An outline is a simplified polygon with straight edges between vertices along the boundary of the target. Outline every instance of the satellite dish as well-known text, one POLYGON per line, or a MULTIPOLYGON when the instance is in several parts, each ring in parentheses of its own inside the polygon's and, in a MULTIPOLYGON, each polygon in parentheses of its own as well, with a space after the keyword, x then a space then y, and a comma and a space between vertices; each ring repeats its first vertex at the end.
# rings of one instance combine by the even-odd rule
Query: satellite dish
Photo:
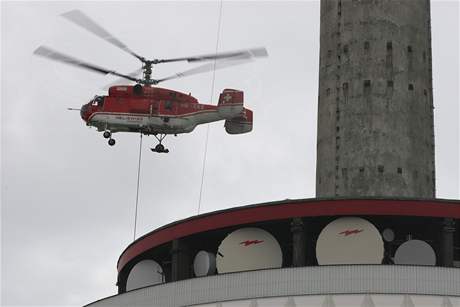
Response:
POLYGON ((216 269, 216 259, 214 254, 202 250, 197 253, 194 259, 194 261, 193 265, 195 276, 199 277, 214 274, 214 273, 216 269))
POLYGON ((394 240, 395 236, 395 234, 393 230, 389 228, 386 228, 382 233, 382 235, 383 239, 387 242, 392 242, 394 240))
POLYGON ((129 291, 140 288, 157 284, 163 283, 163 271, 161 267, 158 263, 153 260, 142 260, 135 265, 131 270, 128 276, 126 290, 129 291))
POLYGON ((430 266, 434 266, 436 263, 436 255, 433 249, 429 244, 424 241, 418 240, 410 240, 400 245, 396 251, 394 259, 395 264, 425 265, 430 266))
POLYGON ((384 254, 384 247, 382 238, 376 227, 371 223, 364 219, 356 217, 343 217, 335 220, 327 225, 321 232, 318 238, 316 246, 316 253, 318 264, 322 265, 341 264, 381 264, 384 254))
POLYGON ((222 241, 218 248, 216 259, 217 269, 219 273, 224 273, 271 268, 280 268, 282 265, 282 252, 279 244, 273 236, 265 230, 258 228, 243 228, 232 232, 222 241))

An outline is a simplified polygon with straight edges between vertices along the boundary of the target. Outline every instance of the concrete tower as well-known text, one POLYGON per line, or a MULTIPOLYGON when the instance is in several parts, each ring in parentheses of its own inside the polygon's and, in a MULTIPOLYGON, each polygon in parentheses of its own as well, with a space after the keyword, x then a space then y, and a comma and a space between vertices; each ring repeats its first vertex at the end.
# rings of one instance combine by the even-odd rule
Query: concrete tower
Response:
POLYGON ((434 144, 430 12, 430 0, 321 0, 320 58, 316 192, 317 197, 330 197, 383 196, 433 198, 435 194, 434 144))

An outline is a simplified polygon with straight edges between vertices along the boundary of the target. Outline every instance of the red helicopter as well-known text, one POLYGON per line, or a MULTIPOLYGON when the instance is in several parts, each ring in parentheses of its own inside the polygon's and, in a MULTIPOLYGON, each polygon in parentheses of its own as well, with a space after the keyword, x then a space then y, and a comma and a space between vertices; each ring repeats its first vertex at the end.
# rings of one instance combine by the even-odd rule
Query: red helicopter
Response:
POLYGON ((80 11, 74 10, 61 15, 64 17, 110 43, 134 56, 142 62, 142 68, 130 74, 123 74, 85 62, 43 46, 36 49, 34 54, 83 68, 103 74, 110 74, 136 82, 136 85, 118 85, 110 87, 107 96, 96 96, 89 102, 81 107, 80 113, 87 126, 96 127, 108 141, 109 146, 115 145, 115 141, 112 137, 113 133, 120 132, 134 132, 146 135, 153 135, 158 140, 158 144, 150 150, 159 153, 166 153, 170 151, 163 146, 162 142, 167 135, 175 135, 192 132, 197 125, 224 120, 227 133, 232 134, 246 133, 252 131, 253 116, 252 111, 243 107, 243 92, 235 89, 224 89, 219 98, 217 106, 199 103, 197 99, 188 94, 153 86, 161 82, 249 62, 258 57, 268 56, 265 48, 259 48, 181 58, 161 59, 149 60, 133 52, 124 44, 80 11), (152 66, 157 64, 175 62, 180 61, 195 62, 214 61, 162 79, 152 79, 152 66), (135 78, 143 71, 143 79, 135 78))

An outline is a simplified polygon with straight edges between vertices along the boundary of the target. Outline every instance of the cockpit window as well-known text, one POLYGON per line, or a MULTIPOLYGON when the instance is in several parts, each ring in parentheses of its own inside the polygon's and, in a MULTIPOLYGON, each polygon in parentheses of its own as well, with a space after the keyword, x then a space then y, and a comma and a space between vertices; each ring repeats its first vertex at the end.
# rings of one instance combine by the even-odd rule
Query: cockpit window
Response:
POLYGON ((92 102, 92 105, 95 106, 102 107, 104 103, 104 96, 95 96, 92 102))

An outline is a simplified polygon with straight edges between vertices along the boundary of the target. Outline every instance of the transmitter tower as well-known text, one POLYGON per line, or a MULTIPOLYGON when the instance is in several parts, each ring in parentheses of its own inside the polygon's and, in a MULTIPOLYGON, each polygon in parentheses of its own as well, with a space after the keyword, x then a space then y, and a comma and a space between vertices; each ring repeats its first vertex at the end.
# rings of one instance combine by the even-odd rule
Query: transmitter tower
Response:
POLYGON ((435 198, 434 137, 433 118, 432 65, 430 16, 430 0, 409 1, 405 0, 321 0, 320 61, 319 85, 316 197, 402 197, 435 198))

